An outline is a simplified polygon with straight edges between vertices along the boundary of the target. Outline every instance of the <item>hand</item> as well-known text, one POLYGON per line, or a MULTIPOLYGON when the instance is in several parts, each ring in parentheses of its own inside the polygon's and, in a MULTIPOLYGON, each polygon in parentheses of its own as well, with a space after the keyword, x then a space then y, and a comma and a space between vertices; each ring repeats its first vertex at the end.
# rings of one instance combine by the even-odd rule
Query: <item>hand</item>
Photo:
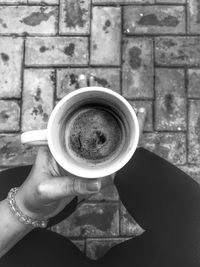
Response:
POLYGON ((107 177, 99 179, 82 179, 78 177, 73 176, 65 171, 64 173, 60 167, 56 163, 47 147, 40 147, 34 164, 30 173, 25 181, 21 186, 16 196, 16 201, 20 209, 26 214, 36 219, 47 219, 54 216, 60 212, 75 196, 90 195, 99 192, 103 187, 112 182, 111 177, 107 177))

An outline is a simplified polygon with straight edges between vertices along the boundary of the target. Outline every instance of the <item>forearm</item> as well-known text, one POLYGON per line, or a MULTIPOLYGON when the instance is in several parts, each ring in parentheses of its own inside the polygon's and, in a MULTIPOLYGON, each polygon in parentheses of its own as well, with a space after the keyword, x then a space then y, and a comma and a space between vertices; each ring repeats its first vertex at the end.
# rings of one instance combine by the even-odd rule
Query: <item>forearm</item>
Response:
POLYGON ((27 234, 33 229, 32 227, 28 225, 28 226, 18 221, 18 219, 14 216, 10 210, 6 200, 4 200, 0 202, 0 215, 1 213, 0 222, 0 258, 6 253, 19 241, 27 234))

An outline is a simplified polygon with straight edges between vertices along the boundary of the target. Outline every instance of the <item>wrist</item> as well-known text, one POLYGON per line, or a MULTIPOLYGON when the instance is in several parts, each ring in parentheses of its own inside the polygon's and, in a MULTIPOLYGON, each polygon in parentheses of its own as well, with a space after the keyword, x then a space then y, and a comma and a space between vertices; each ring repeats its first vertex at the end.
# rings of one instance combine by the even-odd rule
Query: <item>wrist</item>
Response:
POLYGON ((16 195, 18 191, 19 188, 12 188, 9 192, 8 194, 7 201, 11 211, 16 218, 23 224, 26 224, 31 225, 34 227, 38 227, 45 228, 47 225, 48 221, 44 219, 40 219, 39 220, 38 215, 36 219, 33 213, 29 214, 26 213, 28 213, 27 210, 24 212, 23 208, 19 207, 19 206, 16 202, 16 195))

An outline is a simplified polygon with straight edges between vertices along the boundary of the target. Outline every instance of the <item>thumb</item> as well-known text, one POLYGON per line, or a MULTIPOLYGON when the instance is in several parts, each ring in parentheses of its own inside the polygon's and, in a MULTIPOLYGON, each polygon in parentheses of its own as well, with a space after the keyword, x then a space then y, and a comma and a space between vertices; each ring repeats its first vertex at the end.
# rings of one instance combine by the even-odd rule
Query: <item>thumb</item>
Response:
POLYGON ((96 179, 91 179, 89 180, 71 177, 67 176, 68 177, 58 177, 47 180, 41 183, 38 188, 39 193, 42 198, 47 201, 51 201, 59 199, 64 197, 71 196, 89 194, 91 194, 99 192, 101 188, 101 181, 96 179))

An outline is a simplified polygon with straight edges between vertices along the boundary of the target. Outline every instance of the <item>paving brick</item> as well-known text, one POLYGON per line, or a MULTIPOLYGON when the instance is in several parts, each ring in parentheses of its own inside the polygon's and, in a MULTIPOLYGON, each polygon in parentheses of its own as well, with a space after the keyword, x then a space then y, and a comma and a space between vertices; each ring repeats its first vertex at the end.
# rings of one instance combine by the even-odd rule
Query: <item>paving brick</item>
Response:
POLYGON ((188 96, 192 98, 200 98, 200 69, 189 69, 188 72, 188 96))
POLYGON ((129 213, 126 209, 124 205, 121 205, 121 222, 120 227, 121 231, 121 235, 130 236, 135 237, 141 235, 144 231, 140 226, 129 213))
POLYGON ((53 5, 55 4, 58 5, 59 4, 59 0, 28 0, 28 3, 31 4, 42 4, 40 5, 44 4, 53 5))
POLYGON ((186 96, 184 70, 180 69, 168 69, 162 68, 160 69, 156 69, 155 88, 156 92, 155 109, 155 129, 159 131, 166 130, 186 130, 186 96))
POLYGON ((154 0, 93 0, 91 1, 95 4, 114 4, 118 5, 121 4, 137 4, 154 3, 154 0))
POLYGON ((187 1, 185 0, 155 0, 155 3, 166 3, 179 4, 183 4, 187 1))
POLYGON ((147 113, 147 115, 144 126, 144 131, 153 131, 153 112, 152 101, 141 101, 135 100, 137 101, 129 101, 129 102, 134 109, 135 110, 137 111, 140 107, 144 107, 146 109, 147 113))
POLYGON ((25 62, 26 65, 37 66, 47 66, 51 65, 56 66, 83 65, 88 65, 88 37, 28 37, 26 41, 26 45, 25 62))
POLYGON ((88 77, 93 76, 95 80, 95 86, 105 87, 113 90, 117 92, 118 93, 120 93, 120 70, 115 68, 88 68, 90 69, 82 68, 69 68, 67 69, 58 69, 57 72, 57 97, 60 98, 64 97, 67 94, 79 88, 78 77, 81 74, 87 75, 88 77))
POLYGON ((124 32, 128 34, 172 34, 185 33, 185 10, 183 6, 160 6, 128 6, 124 7, 124 14, 123 18, 124 26, 124 32))
POLYGON ((89 198, 89 200, 104 201, 115 201, 119 200, 119 196, 116 188, 114 185, 110 185, 112 186, 108 186, 103 189, 97 194, 94 195, 89 198))
POLYGON ((121 34, 121 9, 118 7, 93 7, 92 13, 91 36, 90 54, 91 64, 96 65, 120 65, 120 46, 121 40, 120 42, 121 34))
POLYGON ((109 238, 105 239, 101 238, 102 239, 87 239, 86 242, 86 256, 90 258, 91 259, 95 260, 99 259, 105 255, 110 249, 118 244, 119 244, 126 241, 128 239, 124 238, 109 238))
POLYGON ((54 74, 54 70, 48 69, 25 69, 24 76, 24 88, 23 92, 22 113, 22 131, 37 129, 42 129, 46 128, 49 116, 53 108, 53 104, 54 88, 55 84, 54 83, 55 76, 54 74))
POLYGON ((189 143, 188 156, 188 161, 191 163, 200 163, 200 100, 190 100, 189 103, 189 112, 188 117, 189 115, 188 121, 189 119, 188 126, 188 139, 189 143))
POLYGON ((19 98, 21 95, 21 74, 22 70, 23 48, 23 39, 21 38, 4 37, 0 37, 0 78, 1 76, 0 83, 0 97, 12 98, 13 97, 19 98))
POLYGON ((54 231, 68 237, 75 237, 79 236, 86 237, 104 237, 119 236, 119 214, 118 205, 114 203, 101 203, 97 204, 89 203, 85 203, 77 208, 75 212, 69 217, 65 220, 53 227, 52 227, 54 231))
POLYGON ((0 4, 26 4, 27 2, 27 0, 0 0, 0 4))
POLYGON ((22 34, 26 33, 36 35, 34 34, 41 35, 47 35, 51 34, 55 35, 57 31, 57 22, 58 12, 57 7, 53 7, 27 6, 0 6, 0 15, 1 19, 0 28, 0 33, 7 34, 22 34))
POLYGON ((8 101, 0 100, 0 130, 1 132, 12 131, 18 131, 20 128, 19 124, 20 118, 20 110, 19 103, 16 101, 8 101))
POLYGON ((22 145, 20 141, 20 135, 16 134, 0 134, 0 156, 1 154, 0 161, 0 165, 3 166, 15 166, 33 164, 35 160, 37 149, 36 147, 26 146, 27 145, 22 145))
POLYGON ((153 49, 152 40, 148 38, 125 38, 123 44, 123 54, 122 77, 122 95, 128 99, 153 98, 153 49))
POLYGON ((200 4, 199 0, 189 0, 188 3, 188 31, 189 33, 198 34, 200 33, 200 4))
POLYGON ((153 132, 155 133, 144 133, 139 145, 153 152, 158 155, 174 164, 184 165, 186 162, 186 137, 184 133, 159 133, 153 132))
POLYGON ((156 37, 155 40, 155 60, 157 64, 162 65, 178 65, 182 66, 187 65, 193 65, 197 66, 200 65, 200 52, 199 48, 200 44, 200 37, 190 37, 192 36, 182 37, 178 36, 176 37, 156 37))
POLYGON ((59 32, 61 35, 64 34, 89 34, 90 32, 90 4, 91 0, 81 0, 83 1, 77 0, 61 0, 60 3, 60 15, 59 28, 59 32))
POLYGON ((200 166, 198 165, 199 166, 191 165, 187 165, 183 166, 176 166, 178 167, 184 172, 188 174, 191 177, 197 182, 200 184, 200 166))

